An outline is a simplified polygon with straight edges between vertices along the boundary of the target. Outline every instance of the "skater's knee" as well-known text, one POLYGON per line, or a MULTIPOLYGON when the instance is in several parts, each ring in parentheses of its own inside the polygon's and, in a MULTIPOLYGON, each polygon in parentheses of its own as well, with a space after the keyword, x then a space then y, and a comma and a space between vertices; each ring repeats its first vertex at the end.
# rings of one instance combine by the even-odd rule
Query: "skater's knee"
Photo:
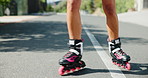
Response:
POLYGON ((103 6, 104 11, 107 16, 111 16, 116 14, 116 12, 115 7, 111 4, 107 4, 103 6))
POLYGON ((67 9, 70 11, 79 11, 81 0, 67 0, 67 9))

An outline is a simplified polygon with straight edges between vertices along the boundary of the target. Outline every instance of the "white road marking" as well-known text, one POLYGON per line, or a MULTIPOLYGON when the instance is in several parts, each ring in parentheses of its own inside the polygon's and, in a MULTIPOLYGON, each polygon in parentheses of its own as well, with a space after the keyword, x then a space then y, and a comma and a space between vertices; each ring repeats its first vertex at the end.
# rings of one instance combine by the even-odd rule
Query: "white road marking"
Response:
POLYGON ((89 38, 92 43, 98 54, 101 58, 104 63, 108 69, 112 77, 113 78, 126 78, 124 74, 122 72, 117 66, 113 65, 110 57, 109 56, 104 50, 94 36, 84 25, 83 27, 84 29, 89 38))

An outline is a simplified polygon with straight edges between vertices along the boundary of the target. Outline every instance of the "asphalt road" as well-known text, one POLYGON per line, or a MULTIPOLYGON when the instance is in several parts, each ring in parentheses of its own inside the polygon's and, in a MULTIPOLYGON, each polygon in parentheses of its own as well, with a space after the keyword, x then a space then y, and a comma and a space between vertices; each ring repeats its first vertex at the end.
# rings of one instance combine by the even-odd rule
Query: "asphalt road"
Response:
MULTIPOLYGON (((7 25, 0 26, 0 78, 112 78, 110 77, 117 78, 112 76, 111 77, 111 73, 106 66, 104 62, 97 53, 89 38, 84 29, 83 30, 82 36, 85 41, 84 42, 84 47, 83 60, 86 62, 87 66, 82 70, 66 76, 62 76, 58 75, 58 69, 61 65, 58 65, 58 61, 68 50, 67 44, 68 40, 68 36, 66 24, 66 16, 64 15, 51 15, 49 16, 44 16, 31 20, 19 23, 9 24, 5 24, 7 25)), ((120 35, 122 43, 122 46, 123 50, 131 56, 132 60, 130 61, 132 68, 130 71, 128 71, 119 67, 123 74, 126 78, 148 78, 148 47, 148 37, 147 33, 148 31, 148 27, 137 24, 125 22, 120 22, 120 35)), ((108 54, 107 56, 109 56, 107 44, 107 33, 105 23, 105 17, 82 15, 83 26, 85 26, 91 34, 93 34, 95 38, 103 48, 104 52, 108 54)), ((113 69, 115 74, 117 70, 118 69, 113 69)), ((109 65, 111 66, 114 64, 110 63, 109 65)), ((116 74, 120 74, 122 73, 118 73, 116 74)))

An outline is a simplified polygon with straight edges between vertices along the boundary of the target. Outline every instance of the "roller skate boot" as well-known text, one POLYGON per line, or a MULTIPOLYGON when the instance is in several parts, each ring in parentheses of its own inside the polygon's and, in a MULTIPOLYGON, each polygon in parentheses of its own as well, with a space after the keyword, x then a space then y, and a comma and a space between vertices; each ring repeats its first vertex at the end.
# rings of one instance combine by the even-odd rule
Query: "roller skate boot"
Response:
POLYGON ((82 56, 83 48, 83 44, 82 40, 69 40, 69 48, 70 48, 69 52, 65 54, 62 58, 62 59, 59 60, 59 64, 62 65, 59 69, 59 71, 58 71, 60 75, 65 75, 71 73, 72 73, 81 69, 85 67, 86 66, 84 61, 81 60, 82 56))
POLYGON ((129 70, 131 69, 131 66, 129 62, 127 61, 130 61, 130 56, 124 52, 121 48, 121 43, 120 38, 113 40, 108 42, 109 46, 109 50, 110 54, 112 57, 112 62, 116 65, 118 66, 126 69, 129 70))

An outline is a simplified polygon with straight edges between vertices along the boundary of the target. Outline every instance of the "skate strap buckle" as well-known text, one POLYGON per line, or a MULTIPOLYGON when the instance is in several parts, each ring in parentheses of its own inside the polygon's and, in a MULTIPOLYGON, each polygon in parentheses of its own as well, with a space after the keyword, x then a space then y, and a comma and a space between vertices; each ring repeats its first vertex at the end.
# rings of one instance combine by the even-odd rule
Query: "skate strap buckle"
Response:
POLYGON ((70 49, 69 51, 74 53, 78 55, 81 54, 79 52, 74 49, 70 49))
POLYGON ((117 48, 113 50, 112 53, 114 53, 120 50, 121 50, 121 48, 117 48))

